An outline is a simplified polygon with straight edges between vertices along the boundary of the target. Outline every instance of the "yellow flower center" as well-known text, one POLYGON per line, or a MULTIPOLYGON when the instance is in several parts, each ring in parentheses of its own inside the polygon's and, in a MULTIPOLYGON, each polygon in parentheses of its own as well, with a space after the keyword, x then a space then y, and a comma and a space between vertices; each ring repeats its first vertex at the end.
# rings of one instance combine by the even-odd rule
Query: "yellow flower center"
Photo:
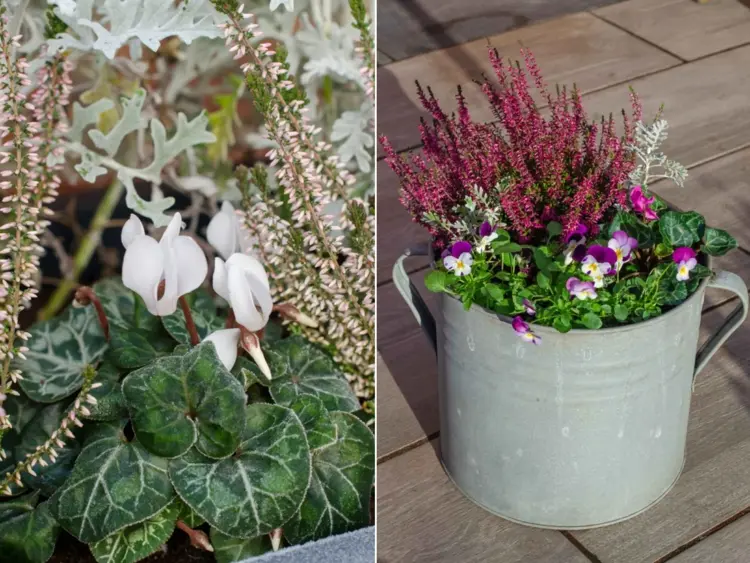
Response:
POLYGON ((458 260, 456 264, 456 267, 459 269, 463 269, 464 267, 464 265, 462 261, 460 260, 458 260))
POLYGON ((598 271, 598 265, 597 263, 593 263, 590 265, 590 269, 592 273, 594 273, 598 271))
POLYGON ((679 270, 680 275, 684 276, 687 275, 688 271, 687 267, 685 266, 681 266, 679 270))

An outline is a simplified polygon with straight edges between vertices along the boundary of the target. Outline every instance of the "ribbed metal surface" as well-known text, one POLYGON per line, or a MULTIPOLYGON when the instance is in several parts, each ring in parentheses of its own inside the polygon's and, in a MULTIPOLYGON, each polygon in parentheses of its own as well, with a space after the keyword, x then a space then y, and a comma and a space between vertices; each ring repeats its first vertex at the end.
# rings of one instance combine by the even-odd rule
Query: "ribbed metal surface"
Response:
POLYGON ((447 471, 462 492, 489 510, 507 518, 532 525, 559 528, 593 527, 622 520, 643 510, 667 492, 675 482, 683 465, 688 417, 704 286, 680 307, 653 320, 618 329, 574 331, 564 335, 543 327, 534 327, 544 340, 536 347, 518 338, 507 321, 475 306, 468 313, 457 300, 443 295, 442 306, 443 317, 438 336, 438 352, 442 458, 447 471))

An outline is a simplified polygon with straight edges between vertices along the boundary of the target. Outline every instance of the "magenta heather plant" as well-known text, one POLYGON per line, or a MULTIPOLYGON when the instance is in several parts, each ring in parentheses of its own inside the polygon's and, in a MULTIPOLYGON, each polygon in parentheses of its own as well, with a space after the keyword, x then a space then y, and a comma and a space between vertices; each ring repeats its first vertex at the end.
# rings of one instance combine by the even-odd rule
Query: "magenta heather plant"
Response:
POLYGON ((615 205, 626 205, 627 193, 622 187, 635 165, 634 156, 628 147, 633 144, 633 124, 641 119, 641 104, 632 92, 632 118, 623 110, 624 136, 617 136, 613 115, 596 124, 588 121, 578 91, 559 87, 554 96, 548 91, 533 55, 528 51, 522 51, 526 69, 546 106, 545 115, 533 97, 527 74, 520 64, 504 61, 494 48, 488 53, 500 87, 485 78, 482 89, 498 122, 493 124, 478 124, 472 120, 460 87, 457 94, 458 110, 456 115, 446 115, 428 87, 426 94, 417 83, 421 103, 434 119, 432 125, 423 120, 420 128, 424 155, 412 155, 410 161, 398 155, 385 137, 381 138, 389 164, 402 180, 401 201, 417 221, 427 227, 440 249, 460 235, 450 227, 458 218, 456 208, 469 197, 483 205, 497 208, 509 231, 519 242, 534 242, 544 237, 546 224, 553 220, 562 223, 564 236, 571 233, 583 223, 594 235, 606 214, 614 213, 615 205))

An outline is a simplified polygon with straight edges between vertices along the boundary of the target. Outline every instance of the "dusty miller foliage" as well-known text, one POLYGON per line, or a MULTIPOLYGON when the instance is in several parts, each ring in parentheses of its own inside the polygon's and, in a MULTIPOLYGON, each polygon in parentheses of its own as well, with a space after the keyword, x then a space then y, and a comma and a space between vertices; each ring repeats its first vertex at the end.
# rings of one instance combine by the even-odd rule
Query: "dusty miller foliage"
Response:
POLYGON ((639 122, 635 124, 634 142, 630 147, 637 157, 638 164, 629 176, 632 184, 648 186, 654 181, 664 178, 674 181, 678 186, 682 187, 688 173, 686 168, 677 162, 667 158, 660 148, 667 138, 668 124, 666 120, 658 118, 649 125, 639 122))

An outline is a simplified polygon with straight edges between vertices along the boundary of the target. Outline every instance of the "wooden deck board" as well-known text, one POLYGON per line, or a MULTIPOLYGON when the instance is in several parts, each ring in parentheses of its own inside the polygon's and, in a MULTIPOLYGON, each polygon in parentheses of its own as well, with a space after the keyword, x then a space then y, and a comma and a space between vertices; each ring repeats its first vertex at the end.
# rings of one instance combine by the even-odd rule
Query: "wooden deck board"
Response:
MULTIPOLYGON (((489 38, 489 43, 503 55, 515 59, 519 58, 522 45, 532 50, 549 84, 577 84, 582 93, 597 90, 679 64, 679 60, 590 14, 584 12, 489 38)), ((488 39, 483 39, 395 63, 378 69, 378 131, 389 138, 392 145, 399 151, 419 144, 418 118, 428 116, 422 111, 416 95, 415 80, 431 87, 446 112, 454 111, 456 88, 461 85, 475 119, 481 121, 492 120, 492 114, 479 87, 473 81, 481 78, 483 73, 493 76, 487 53, 488 39)))
POLYGON ((715 533, 699 543, 671 559, 669 563, 748 563, 748 546, 750 546, 750 515, 747 515, 715 533))
POLYGON ((382 563, 501 563, 589 563, 587 559, 559 532, 524 527, 508 522, 485 511, 468 500, 453 486, 439 463, 435 449, 439 446, 434 440, 378 466, 377 474, 378 508, 377 542, 378 546, 378 561, 382 563))
POLYGON ((713 0, 702 5, 694 0, 629 0, 622 3, 594 10, 595 14, 613 23, 683 59, 690 60, 709 55, 750 42, 750 3, 737 0, 713 0))

